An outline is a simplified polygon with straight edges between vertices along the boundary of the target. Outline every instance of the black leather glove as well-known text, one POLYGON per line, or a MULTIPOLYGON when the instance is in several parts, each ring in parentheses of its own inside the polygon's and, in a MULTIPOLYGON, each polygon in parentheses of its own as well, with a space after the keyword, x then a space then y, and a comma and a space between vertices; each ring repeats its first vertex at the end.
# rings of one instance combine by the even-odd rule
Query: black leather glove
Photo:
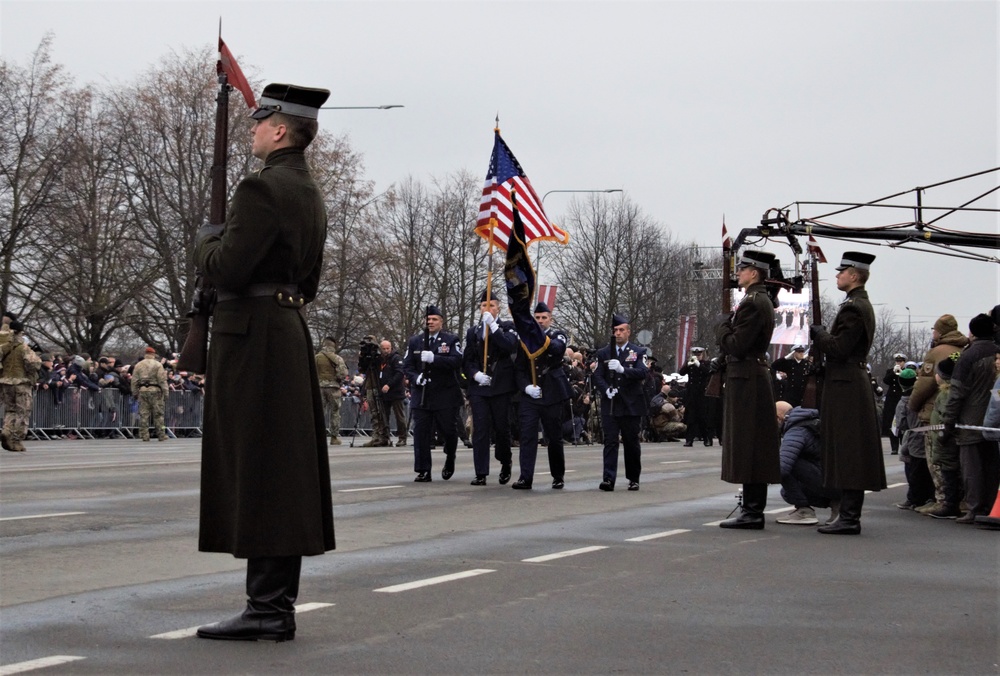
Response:
POLYGON ((946 422, 943 429, 939 432, 939 438, 942 445, 948 445, 953 440, 956 429, 954 422, 946 422))

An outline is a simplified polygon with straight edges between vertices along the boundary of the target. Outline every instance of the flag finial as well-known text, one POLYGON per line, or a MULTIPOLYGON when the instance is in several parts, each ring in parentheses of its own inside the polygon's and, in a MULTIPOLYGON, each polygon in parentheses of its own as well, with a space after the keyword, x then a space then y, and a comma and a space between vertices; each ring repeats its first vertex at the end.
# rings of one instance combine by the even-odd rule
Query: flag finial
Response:
POLYGON ((499 123, 499 113, 497 112, 495 120, 495 126, 494 130, 496 134, 500 132, 499 123))

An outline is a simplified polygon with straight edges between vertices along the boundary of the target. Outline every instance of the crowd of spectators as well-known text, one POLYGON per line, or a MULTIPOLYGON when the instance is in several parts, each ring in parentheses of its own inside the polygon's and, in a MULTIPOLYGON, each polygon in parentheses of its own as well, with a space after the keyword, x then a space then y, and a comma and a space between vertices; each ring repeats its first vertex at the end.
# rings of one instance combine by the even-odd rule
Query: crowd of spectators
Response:
MULTIPOLYGON (((50 393, 56 405, 62 403, 65 393, 74 387, 96 392, 104 390, 118 390, 125 396, 131 396, 131 383, 133 364, 127 363, 112 355, 101 356, 95 360, 89 354, 59 355, 44 352, 41 356, 42 364, 36 383, 36 391, 50 393)), ((167 372, 169 390, 174 391, 188 391, 202 394, 204 390, 204 376, 176 370, 177 355, 172 355, 169 359, 165 357, 160 360, 167 372)))

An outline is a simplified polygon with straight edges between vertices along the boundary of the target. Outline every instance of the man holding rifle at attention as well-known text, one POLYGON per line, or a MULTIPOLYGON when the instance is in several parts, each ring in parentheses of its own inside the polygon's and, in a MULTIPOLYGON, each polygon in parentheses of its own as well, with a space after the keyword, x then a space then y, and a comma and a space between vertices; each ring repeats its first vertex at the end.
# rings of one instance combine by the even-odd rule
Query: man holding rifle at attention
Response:
POLYGON ((335 547, 325 423, 312 341, 301 309, 317 295, 328 218, 321 190, 310 173, 304 152, 318 133, 318 111, 329 95, 329 91, 274 83, 266 87, 252 116, 252 154, 264 162, 262 168, 243 179, 235 189, 225 224, 204 226, 199 234, 194 256, 198 267, 217 290, 207 367, 202 469, 199 550, 209 552, 225 552, 247 560, 246 607, 241 615, 197 629, 201 639, 292 641, 296 632, 294 603, 298 594, 302 556, 319 555, 335 547), (263 374, 279 368, 285 376, 282 388, 276 388, 263 374))

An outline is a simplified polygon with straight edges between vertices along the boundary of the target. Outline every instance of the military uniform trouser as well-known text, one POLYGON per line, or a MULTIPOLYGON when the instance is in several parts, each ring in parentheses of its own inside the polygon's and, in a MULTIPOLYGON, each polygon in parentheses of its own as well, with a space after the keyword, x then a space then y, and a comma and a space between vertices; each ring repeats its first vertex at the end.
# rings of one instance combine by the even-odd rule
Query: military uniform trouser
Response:
POLYGON ((139 403, 139 429, 140 437, 145 440, 149 439, 149 429, 150 415, 153 419, 153 425, 159 437, 165 435, 164 409, 164 397, 161 390, 157 389, 140 389, 138 397, 139 403))
POLYGON ((339 434, 341 427, 341 408, 342 396, 340 388, 334 387, 322 387, 321 391, 323 403, 328 417, 329 425, 329 432, 331 439, 339 438, 339 434))
POLYGON ((389 433, 387 420, 383 411, 385 405, 380 396, 372 391, 369 391, 366 396, 373 431, 372 440, 382 444, 388 444, 389 440, 389 433))
POLYGON ((998 442, 984 440, 971 444, 963 444, 958 446, 961 459, 961 471, 965 494, 965 501, 970 512, 980 516, 990 514, 997 495, 1000 482, 1000 451, 998 451, 998 442))
POLYGON ((0 401, 5 411, 3 423, 3 430, 9 441, 22 441, 26 438, 32 403, 32 386, 27 384, 22 385, 0 384, 0 401))

